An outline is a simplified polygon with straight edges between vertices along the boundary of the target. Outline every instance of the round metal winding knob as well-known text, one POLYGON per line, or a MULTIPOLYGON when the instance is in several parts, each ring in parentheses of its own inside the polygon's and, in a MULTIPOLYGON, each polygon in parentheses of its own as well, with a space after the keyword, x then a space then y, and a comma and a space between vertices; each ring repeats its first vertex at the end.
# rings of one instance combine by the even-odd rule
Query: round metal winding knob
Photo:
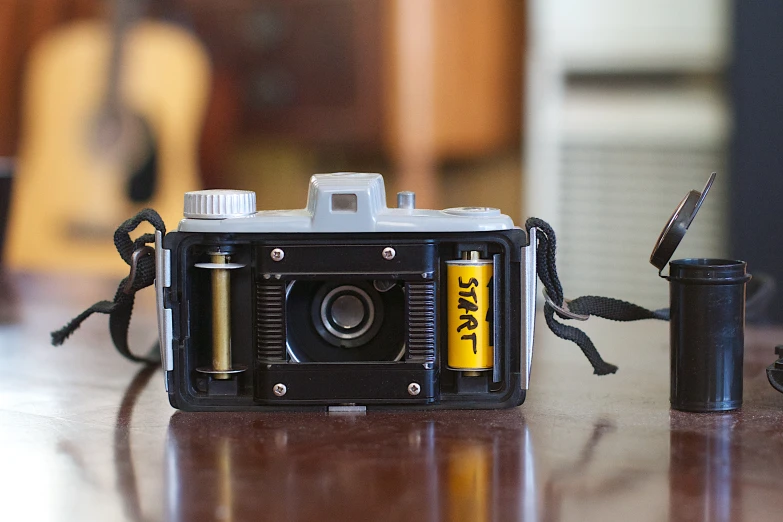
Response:
POLYGON ((187 192, 184 197, 184 217, 194 219, 221 219, 250 216, 256 213, 256 201, 255 192, 239 190, 203 190, 199 191, 187 192))

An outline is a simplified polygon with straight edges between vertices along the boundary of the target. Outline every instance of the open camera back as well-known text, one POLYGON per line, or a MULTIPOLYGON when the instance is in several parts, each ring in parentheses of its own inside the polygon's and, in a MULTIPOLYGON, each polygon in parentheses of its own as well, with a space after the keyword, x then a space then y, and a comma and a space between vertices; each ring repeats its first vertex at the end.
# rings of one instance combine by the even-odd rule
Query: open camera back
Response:
POLYGON ((176 408, 195 411, 234 410, 409 408, 497 408, 521 405, 529 382, 535 307, 535 230, 528 234, 495 208, 473 207, 430 210, 415 209, 415 196, 407 191, 398 194, 398 208, 386 207, 383 179, 379 174, 339 173, 312 176, 306 209, 257 212, 253 192, 220 190, 186 193, 185 210, 177 231, 156 238, 157 292, 162 359, 170 402, 176 408))

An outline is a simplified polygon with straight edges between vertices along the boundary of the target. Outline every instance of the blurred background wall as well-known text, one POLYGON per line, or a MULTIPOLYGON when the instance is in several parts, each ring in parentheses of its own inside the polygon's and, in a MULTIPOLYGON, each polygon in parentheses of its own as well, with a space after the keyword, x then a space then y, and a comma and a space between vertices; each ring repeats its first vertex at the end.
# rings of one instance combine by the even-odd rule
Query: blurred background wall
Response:
POLYGON ((658 234, 683 196, 691 189, 701 190, 712 170, 719 173, 716 184, 674 257, 726 257, 729 250, 727 223, 729 175, 726 169, 730 123, 729 101, 725 82, 731 44, 729 0, 661 0, 654 2, 611 0, 535 0, 530 4, 531 30, 528 45, 528 69, 525 202, 528 213, 547 217, 558 233, 563 285, 571 295, 614 295, 650 307, 663 307, 668 300, 668 284, 659 280, 648 260, 658 234))
MULTIPOLYGON (((671 211, 689 189, 701 190, 710 172, 718 171, 717 182, 676 257, 737 256, 749 261, 751 270, 778 273, 777 249, 770 249, 782 159, 776 148, 781 136, 779 85, 783 23, 776 2, 567 0, 156 0, 142 3, 145 17, 187 30, 203 48, 210 65, 196 146, 198 183, 204 187, 229 187, 256 190, 260 208, 291 208, 305 205, 307 179, 312 173, 348 170, 382 172, 389 191, 416 190, 420 207, 483 205, 499 207, 520 223, 532 214, 552 222, 559 234, 559 262, 567 295, 606 294, 658 308, 667 303, 667 287, 646 260, 671 211), (764 228, 751 221, 760 215, 764 228)), ((114 11, 129 0, 0 0, 0 156, 20 156, 40 114, 30 110, 30 60, 42 41, 83 21, 103 22, 108 50, 123 42, 114 11)), ((164 111, 150 110, 156 133, 164 111)), ((63 165, 50 176, 72 176, 63 165)), ((783 307, 775 306, 772 315, 783 320, 783 307)), ((173 89, 173 84, 159 81, 161 89, 173 89)))

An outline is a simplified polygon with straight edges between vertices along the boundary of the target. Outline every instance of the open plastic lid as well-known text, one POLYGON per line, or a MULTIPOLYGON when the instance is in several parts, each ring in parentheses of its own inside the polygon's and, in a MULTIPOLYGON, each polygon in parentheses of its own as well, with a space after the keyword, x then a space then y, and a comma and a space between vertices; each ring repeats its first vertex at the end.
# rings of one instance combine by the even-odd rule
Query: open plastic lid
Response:
POLYGON ((702 192, 690 191, 680 203, 671 216, 668 222, 662 231, 651 254, 650 263, 661 272, 673 255, 702 204, 716 177, 716 173, 712 173, 709 178, 702 192))

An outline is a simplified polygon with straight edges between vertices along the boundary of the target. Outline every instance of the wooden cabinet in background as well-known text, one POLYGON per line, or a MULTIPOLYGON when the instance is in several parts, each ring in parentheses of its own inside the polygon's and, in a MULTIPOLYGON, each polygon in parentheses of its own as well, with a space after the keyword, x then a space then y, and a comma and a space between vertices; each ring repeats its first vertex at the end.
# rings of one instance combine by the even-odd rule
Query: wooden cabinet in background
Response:
POLYGON ((359 0, 169 0, 167 10, 191 26, 212 52, 217 86, 209 121, 220 123, 205 130, 204 157, 208 185, 211 171, 219 172, 216 157, 234 134, 252 134, 261 139, 292 141, 305 144, 370 148, 387 152, 397 167, 401 183, 423 195, 422 204, 438 204, 430 195, 437 193, 435 170, 440 160, 473 158, 516 145, 519 141, 522 57, 523 3, 518 0, 359 0))
POLYGON ((377 144, 381 134, 382 45, 379 36, 382 31, 382 4, 375 0, 330 1, 316 0, 172 0, 177 12, 186 20, 212 53, 214 69, 226 84, 219 94, 230 99, 218 103, 234 103, 237 131, 319 145, 377 144))
POLYGON ((438 163, 445 159, 472 159, 518 145, 520 128, 523 24, 523 3, 519 0, 387 0, 386 4, 390 13, 387 20, 391 37, 387 40, 385 69, 387 84, 391 89, 387 95, 385 144, 396 162, 399 185, 419 193, 422 207, 438 208, 442 205, 438 195, 449 188, 440 186, 436 175, 438 163))

